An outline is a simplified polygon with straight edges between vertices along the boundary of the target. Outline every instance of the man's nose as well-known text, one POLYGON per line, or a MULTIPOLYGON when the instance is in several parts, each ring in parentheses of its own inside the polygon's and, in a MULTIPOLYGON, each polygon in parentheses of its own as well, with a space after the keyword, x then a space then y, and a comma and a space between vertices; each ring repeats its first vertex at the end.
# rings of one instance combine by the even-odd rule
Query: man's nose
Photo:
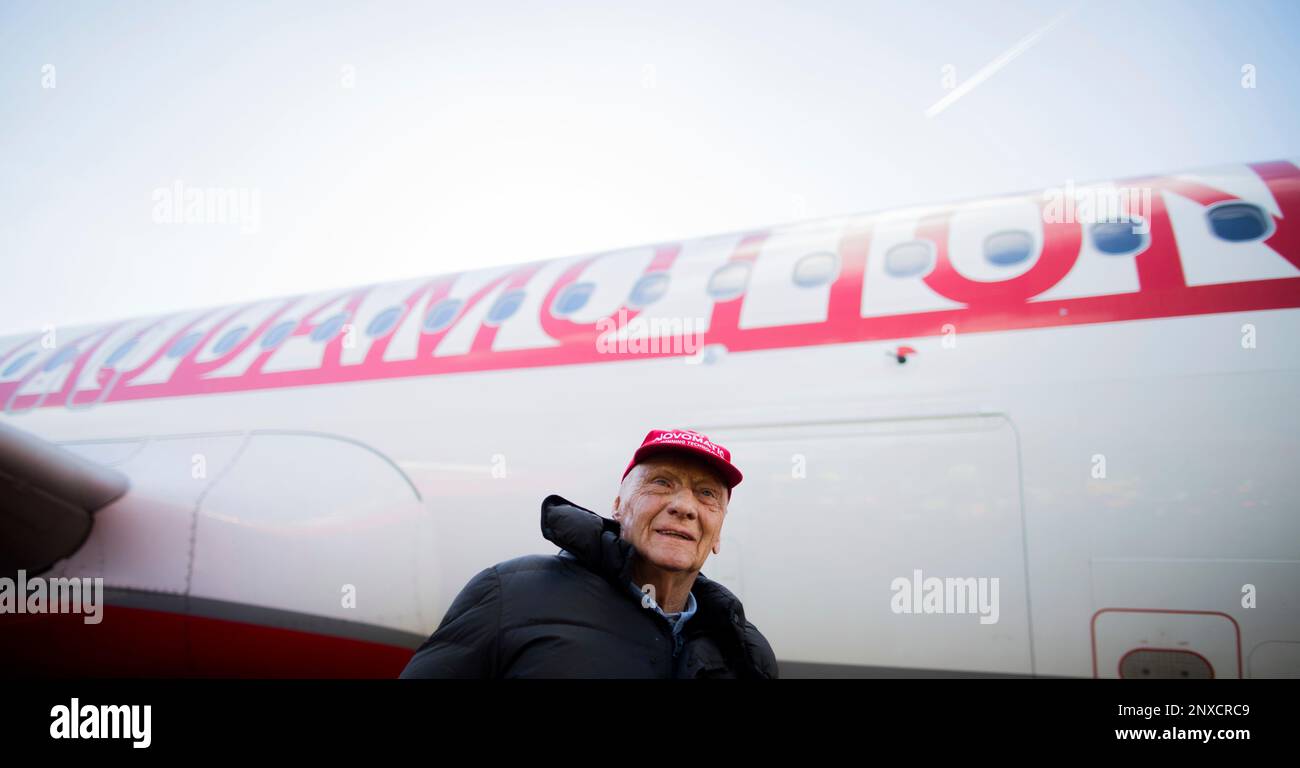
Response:
POLYGON ((689 492, 680 492, 673 497, 669 505, 669 513, 690 519, 694 519, 698 515, 698 511, 696 507, 696 501, 689 492))

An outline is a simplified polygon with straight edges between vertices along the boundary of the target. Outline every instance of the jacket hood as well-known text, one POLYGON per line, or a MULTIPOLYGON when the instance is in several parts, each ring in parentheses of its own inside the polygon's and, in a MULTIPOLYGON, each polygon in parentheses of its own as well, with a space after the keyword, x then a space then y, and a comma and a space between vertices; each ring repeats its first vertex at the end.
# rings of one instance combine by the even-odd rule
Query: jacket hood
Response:
POLYGON ((587 567, 613 581, 630 581, 632 577, 632 545, 620 538, 621 525, 616 520, 605 518, 554 493, 543 500, 541 510, 541 526, 543 537, 570 553, 587 567))

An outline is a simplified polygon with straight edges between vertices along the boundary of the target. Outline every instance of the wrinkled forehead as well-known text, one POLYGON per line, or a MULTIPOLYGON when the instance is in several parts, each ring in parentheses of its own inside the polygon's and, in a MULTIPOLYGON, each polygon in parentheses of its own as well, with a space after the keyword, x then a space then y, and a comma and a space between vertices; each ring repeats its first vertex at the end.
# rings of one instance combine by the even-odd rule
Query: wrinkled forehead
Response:
POLYGON ((665 451, 648 457, 637 465, 644 476, 657 469, 667 470, 691 480, 697 480, 705 478, 714 482, 730 496, 724 477, 716 467, 705 459, 680 452, 665 451))

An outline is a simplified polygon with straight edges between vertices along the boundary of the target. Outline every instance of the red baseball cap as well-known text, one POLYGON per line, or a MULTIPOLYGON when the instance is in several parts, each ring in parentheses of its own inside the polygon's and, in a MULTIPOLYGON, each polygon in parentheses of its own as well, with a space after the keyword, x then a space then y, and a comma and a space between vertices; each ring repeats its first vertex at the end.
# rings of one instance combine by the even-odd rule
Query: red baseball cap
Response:
POLYGON ((729 491, 743 480, 743 475, 731 462, 731 454, 729 450, 715 443, 703 434, 690 430, 677 429, 673 430, 651 430, 633 456, 624 473, 624 479, 636 465, 652 454, 668 451, 683 451, 700 456, 713 465, 724 477, 729 491))

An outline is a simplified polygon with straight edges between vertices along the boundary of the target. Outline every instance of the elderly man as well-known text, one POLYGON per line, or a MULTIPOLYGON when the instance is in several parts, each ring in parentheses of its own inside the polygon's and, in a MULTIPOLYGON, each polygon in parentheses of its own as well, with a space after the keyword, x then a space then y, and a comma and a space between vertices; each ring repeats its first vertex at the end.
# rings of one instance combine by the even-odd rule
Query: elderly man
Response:
POLYGON ((437 629, 418 649, 402 673, 402 678, 593 677, 650 678, 778 678, 778 667, 770 644, 745 617, 741 602, 726 588, 699 573, 710 552, 717 555, 731 491, 743 479, 728 450, 695 431, 652 429, 627 465, 610 520, 554 494, 542 501, 541 526, 544 537, 562 549, 557 555, 528 555, 503 562, 477 573, 458 594, 437 629))

